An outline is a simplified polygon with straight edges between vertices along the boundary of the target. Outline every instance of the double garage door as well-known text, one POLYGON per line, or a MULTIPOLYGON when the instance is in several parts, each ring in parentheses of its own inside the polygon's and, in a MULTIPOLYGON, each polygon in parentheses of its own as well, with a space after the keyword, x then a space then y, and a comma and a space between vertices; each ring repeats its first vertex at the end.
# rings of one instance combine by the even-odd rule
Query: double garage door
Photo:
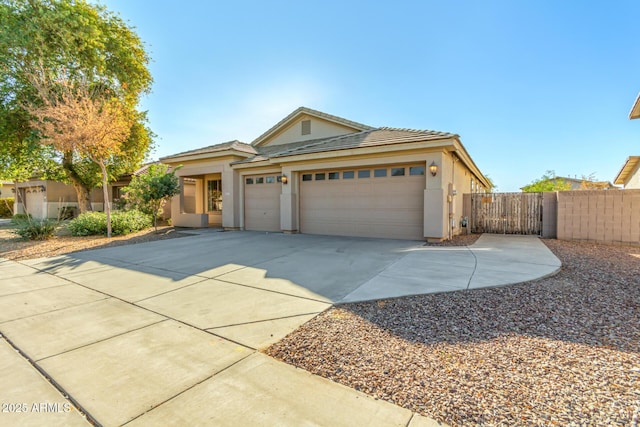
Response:
MULTIPOLYGON (((321 170, 302 173, 300 179, 299 215, 301 233, 312 234, 409 239, 423 240, 425 165, 400 165, 342 170, 321 170)), ((244 197, 245 230, 280 231, 280 197, 282 186, 278 175, 245 176, 244 197)))
POLYGON ((385 166, 335 171, 331 170, 310 172, 302 174, 300 184, 300 227, 302 233, 315 234, 410 239, 423 240, 425 165, 400 165, 391 167, 385 166))

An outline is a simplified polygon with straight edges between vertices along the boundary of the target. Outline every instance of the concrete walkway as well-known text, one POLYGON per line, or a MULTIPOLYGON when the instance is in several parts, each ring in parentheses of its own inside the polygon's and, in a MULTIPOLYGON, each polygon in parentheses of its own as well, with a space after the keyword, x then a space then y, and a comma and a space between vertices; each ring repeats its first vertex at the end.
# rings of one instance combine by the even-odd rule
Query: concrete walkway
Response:
POLYGON ((19 262, 0 260, 0 358, 0 402, 18 404, 0 413, 0 425, 73 425, 86 423, 63 393, 100 425, 325 425, 436 426, 434 421, 269 358, 257 350, 280 339, 333 304, 338 303, 516 283, 554 273, 561 264, 536 237, 483 235, 473 247, 426 247, 416 242, 239 232, 218 233, 205 230, 192 237, 83 252, 67 256, 19 262))

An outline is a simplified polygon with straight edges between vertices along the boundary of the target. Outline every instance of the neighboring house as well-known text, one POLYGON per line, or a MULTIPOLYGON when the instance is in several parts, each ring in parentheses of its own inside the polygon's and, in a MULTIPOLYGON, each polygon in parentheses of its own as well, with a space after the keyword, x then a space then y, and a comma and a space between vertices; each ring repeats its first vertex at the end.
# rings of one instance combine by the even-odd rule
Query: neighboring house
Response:
MULTIPOLYGON (((545 184, 547 183, 560 184, 564 185, 568 183, 569 187, 566 191, 575 191, 598 190, 605 190, 620 189, 612 183, 607 181, 590 181, 592 180, 557 176, 553 178, 541 181, 539 182, 545 184)), ((519 188, 523 191, 527 186, 519 188)))
MULTIPOLYGON (((46 218, 55 219, 60 218, 63 214, 63 210, 69 210, 73 215, 77 215, 77 193, 72 185, 50 180, 41 180, 34 179, 24 182, 20 182, 16 184, 18 193, 15 199, 15 213, 28 213, 34 218, 42 219, 46 218)), ((92 189, 91 196, 91 202, 93 210, 102 210, 104 203, 103 194, 101 188, 92 189)))
POLYGON ((632 119, 636 119, 640 118, 640 94, 639 94, 635 101, 629 114, 629 118, 632 119))
POLYGON ((640 156, 629 156, 626 161, 617 175, 614 181, 615 184, 622 185, 624 189, 640 189, 640 156))
POLYGON ((15 185, 13 182, 9 181, 0 181, 0 198, 13 198, 15 195, 15 185))
MULTIPOLYGON (((74 216, 78 214, 77 193, 72 185, 50 180, 40 180, 35 179, 17 184, 19 195, 16 199, 15 204, 16 213, 28 213, 35 218, 44 218, 57 219, 61 214, 61 209, 70 209, 74 216)), ((113 209, 123 194, 123 188, 129 185, 133 176, 144 174, 152 163, 147 163, 133 173, 120 176, 118 180, 109 184, 109 193, 113 209)), ((91 191, 91 203, 93 211, 102 211, 104 207, 104 200, 102 188, 96 188, 91 191)), ((195 181, 187 181, 185 185, 185 200, 188 207, 195 206, 195 181)), ((170 203, 163 208, 162 218, 170 218, 171 210, 170 203)))
POLYGON ((224 228, 278 232, 413 239, 446 239, 461 232, 463 193, 484 192, 491 185, 474 163, 456 134, 435 131, 372 127, 301 106, 249 144, 233 141, 176 154, 159 160, 172 166, 183 165, 177 172, 183 189, 188 179, 195 183, 195 203, 190 207, 184 191, 172 200, 172 219, 175 226, 197 227, 220 226, 224 228))

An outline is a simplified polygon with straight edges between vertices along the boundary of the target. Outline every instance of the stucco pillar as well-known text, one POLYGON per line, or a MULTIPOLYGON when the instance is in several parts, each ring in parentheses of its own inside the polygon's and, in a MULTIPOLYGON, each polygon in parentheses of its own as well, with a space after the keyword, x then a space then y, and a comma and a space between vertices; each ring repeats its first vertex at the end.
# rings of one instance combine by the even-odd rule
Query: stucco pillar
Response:
POLYGON ((195 180, 195 212, 200 214, 205 212, 205 197, 204 178, 199 178, 195 180))
POLYGON ((298 232, 298 211, 298 173, 284 168, 283 173, 287 178, 288 182, 287 184, 282 184, 282 192, 280 196, 280 204, 281 226, 282 231, 286 233, 294 233, 298 232))
POLYGON ((239 203, 240 197, 240 183, 239 172, 230 169, 229 170, 225 170, 221 173, 222 187, 223 210, 222 211, 222 226, 228 230, 236 230, 240 228, 240 207, 239 203))
POLYGON ((424 206, 424 237, 428 240, 440 240, 448 238, 448 204, 447 197, 449 188, 445 188, 445 181, 443 177, 447 170, 448 170, 444 161, 444 153, 439 152, 428 155, 426 162, 426 171, 425 175, 426 183, 426 187, 423 200, 424 206), (429 170, 429 166, 434 162, 438 169, 436 176, 432 176, 429 170))
POLYGON ((172 197, 171 202, 171 214, 172 220, 175 226, 175 221, 183 211, 184 201, 184 178, 179 176, 179 190, 180 190, 179 194, 172 197))

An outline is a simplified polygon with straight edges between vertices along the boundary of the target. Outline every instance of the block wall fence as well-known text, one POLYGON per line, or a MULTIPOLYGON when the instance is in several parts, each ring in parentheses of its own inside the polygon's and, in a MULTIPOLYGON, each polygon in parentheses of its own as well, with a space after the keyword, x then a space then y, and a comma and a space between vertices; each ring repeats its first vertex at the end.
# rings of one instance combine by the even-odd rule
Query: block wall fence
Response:
MULTIPOLYGON (((640 190, 595 190, 591 191, 573 191, 551 192, 543 193, 542 238, 556 238, 560 240, 573 240, 625 245, 640 245, 640 190)), ((471 196, 465 194, 465 215, 471 215, 471 207, 466 198, 471 196)))

